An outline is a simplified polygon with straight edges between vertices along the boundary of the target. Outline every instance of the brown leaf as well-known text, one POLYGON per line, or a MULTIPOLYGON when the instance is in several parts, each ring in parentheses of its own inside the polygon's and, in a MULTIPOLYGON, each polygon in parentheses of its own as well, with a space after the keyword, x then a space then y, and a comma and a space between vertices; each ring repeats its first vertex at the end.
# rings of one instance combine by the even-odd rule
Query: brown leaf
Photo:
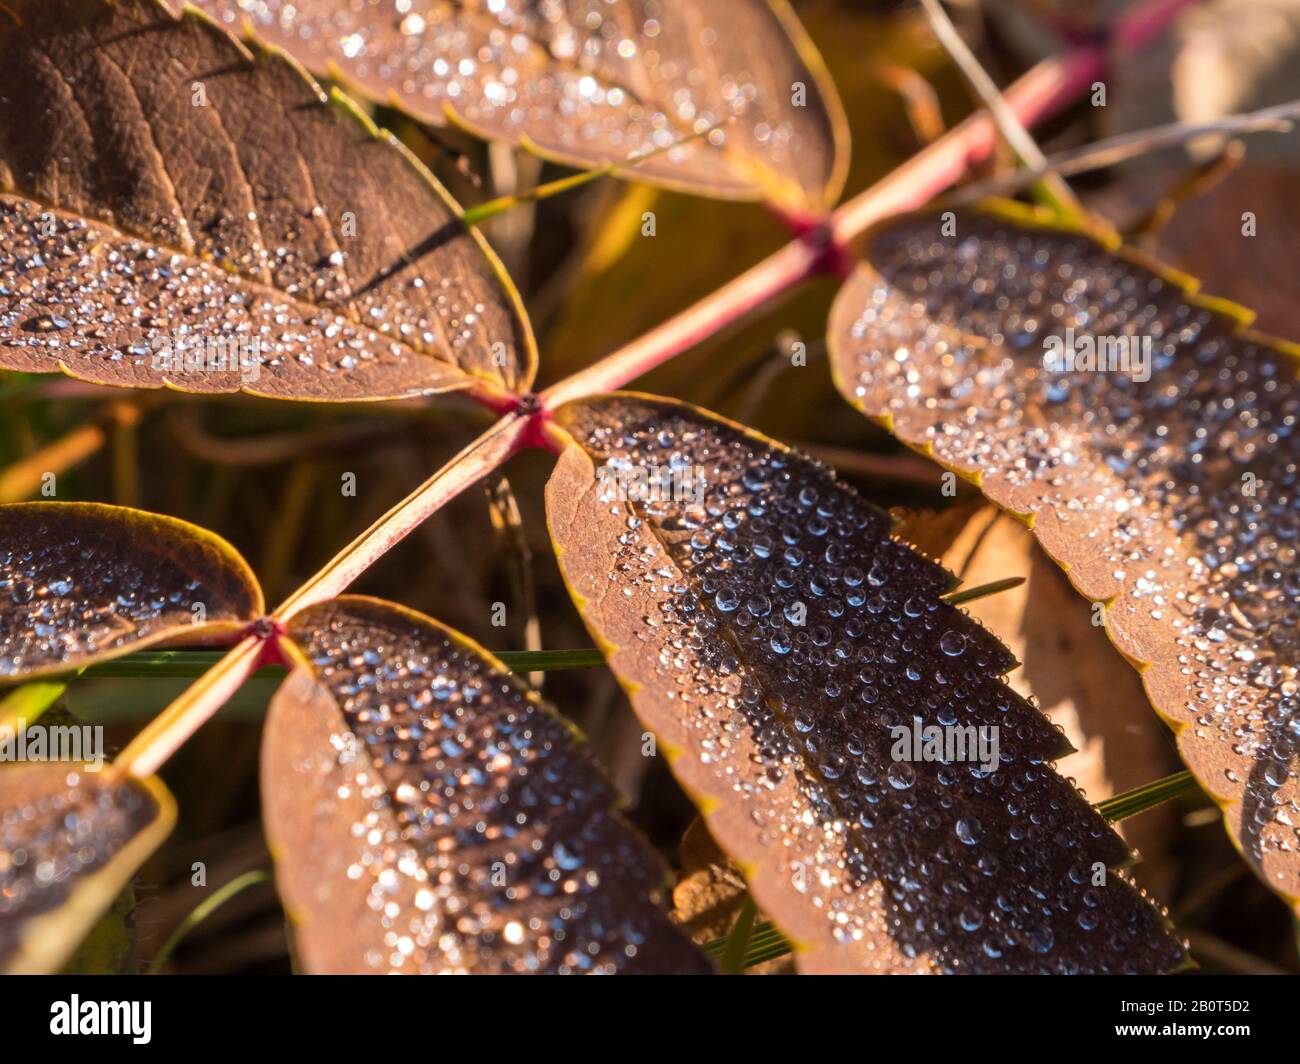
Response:
POLYGON ((0 969, 8 973, 49 973, 58 971, 145 861, 172 830, 176 813, 171 797, 157 778, 112 783, 106 774, 72 762, 6 766, 0 770, 0 969))
POLYGON ((0 292, 0 367, 29 372, 63 372, 94 383, 330 401, 396 398, 482 385, 525 390, 534 372, 534 344, 517 295, 484 240, 459 222, 459 208, 414 157, 339 94, 328 97, 284 54, 263 48, 250 51, 193 9, 174 17, 160 0, 6 0, 0 6, 0 274, 10 280, 0 292))
POLYGON ((1294 252, 1300 237, 1300 222, 1293 209, 1300 190, 1300 166, 1246 164, 1228 175, 1210 190, 1182 205, 1155 242, 1158 255, 1199 278, 1207 290, 1250 305, 1258 312, 1256 327, 1280 336, 1300 336, 1300 277, 1294 267, 1294 252))
MULTIPOLYGON (((965 604, 968 612, 1002 640, 1021 665, 1008 673, 1007 682, 1059 726, 1075 751, 1056 764, 1094 804, 1167 775, 1176 769, 1171 740, 1163 724, 1150 714, 1140 678, 1111 645, 1102 627, 1093 624, 1091 605, 1075 594, 1063 572, 1039 547, 1023 524, 983 501, 948 545, 932 552, 945 567, 961 575, 964 587, 976 587, 1009 577, 1023 577, 1024 584, 965 604)), ((1176 806, 1165 805, 1115 826, 1142 858, 1132 871, 1137 882, 1160 898, 1173 888, 1173 869, 1167 860, 1176 822, 1176 806)), ((896 528, 895 536, 912 544, 931 536, 920 519, 896 528)), ((933 515, 941 529, 967 507, 957 506, 933 515)))
POLYGON ((978 482, 991 501, 1033 520, 1034 533, 1084 596, 1105 604, 1105 629, 1122 654, 1140 665, 1147 695, 1178 734, 1179 752, 1204 788, 1222 805, 1231 835, 1267 884, 1294 903, 1300 898, 1300 792, 1296 739, 1300 596, 1297 565, 1297 349, 1245 331, 1240 311, 1193 295, 1184 279, 1096 237, 1048 228, 1035 216, 1007 209, 956 214, 956 237, 942 237, 940 214, 918 214, 883 225, 865 241, 866 259, 838 297, 830 327, 836 381, 844 396, 913 446, 978 482), (1150 343, 1149 380, 1143 382, 1141 347, 1126 365, 1112 345, 1099 350, 1120 372, 1089 370, 1088 347, 1126 337, 1150 343), (1081 356, 1074 370, 1049 368, 1043 357, 1064 346, 1081 356))
POLYGON ((347 596, 295 614, 287 633, 304 662, 275 697, 265 731, 262 776, 266 829, 278 862, 277 885, 295 927, 299 956, 311 972, 708 972, 708 962, 673 928, 656 902, 665 872, 654 853, 611 809, 618 796, 581 749, 571 728, 485 650, 427 617, 378 600, 347 596))
POLYGON ((549 158, 584 168, 620 162, 729 122, 712 134, 636 164, 629 176, 672 188, 728 198, 768 198, 789 207, 827 207, 839 196, 847 165, 847 126, 832 81, 785 0, 615 0, 599 4, 577 0, 541 5, 525 0, 488 5, 415 0, 399 11, 383 0, 258 0, 200 0, 198 5, 233 26, 248 18, 257 34, 288 50, 314 72, 332 70, 375 100, 393 103, 432 125, 460 125, 478 135, 520 145, 549 158))
POLYGON ((264 611, 260 587, 244 559, 223 539, 188 522, 132 509, 101 504, 44 502, 0 505, 0 645, 0 681, 65 670, 114 657, 166 639, 238 630, 264 611))
POLYGON ((681 873, 672 890, 673 906, 672 917, 699 945, 723 937, 730 931, 749 891, 743 875, 711 838, 701 818, 695 818, 683 837, 680 848, 681 873))
POLYGON ((1012 657, 986 631, 939 598, 951 575, 889 537, 889 515, 870 507, 825 468, 733 424, 665 400, 625 393, 567 404, 554 417, 572 437, 547 488, 548 517, 563 573, 582 614, 684 789, 699 805, 711 834, 745 873, 756 902, 794 943, 804 972, 1005 972, 1166 970, 1182 957, 1155 910, 1116 872, 1094 887, 1094 873, 1128 858, 1122 842, 1047 764, 1060 747, 1060 733, 1001 681, 1012 657), (950 748, 946 765, 900 745, 915 727, 933 727, 940 743, 985 736, 985 747, 971 760, 950 748))
MULTIPOLYGON (((953 505, 939 512, 920 510, 897 509, 891 512, 895 522, 893 530, 894 536, 933 560, 941 560, 946 568, 958 573, 960 568, 945 556, 984 509, 985 504, 978 501, 953 505)), ((1016 573, 1006 573, 990 579, 1021 575, 1016 573)), ((977 586, 984 581, 969 582, 971 586, 977 586)))
MULTIPOLYGON (((740 870, 710 836, 702 818, 697 817, 688 828, 680 844, 680 873, 672 891, 673 907, 670 917, 698 944, 703 945, 727 938, 732 933, 749 892, 745 879, 740 870)), ((794 967, 790 955, 786 955, 743 968, 746 975, 794 974, 794 967)), ((755 913, 755 927, 766 919, 763 914, 755 913)))

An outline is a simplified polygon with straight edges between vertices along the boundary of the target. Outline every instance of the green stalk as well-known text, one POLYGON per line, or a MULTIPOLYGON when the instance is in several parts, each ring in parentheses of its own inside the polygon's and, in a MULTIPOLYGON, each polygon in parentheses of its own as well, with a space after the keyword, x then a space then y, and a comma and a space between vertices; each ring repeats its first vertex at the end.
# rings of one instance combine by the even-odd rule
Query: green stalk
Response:
MULTIPOLYGON (((165 650, 161 651, 138 651, 113 660, 87 666, 79 675, 92 679, 115 678, 188 678, 201 675, 223 657, 223 652, 196 650, 165 650)), ((499 651, 494 654, 513 672, 558 671, 597 667, 605 663, 597 649, 571 649, 539 651, 499 651)), ((283 665, 264 666, 258 676, 281 679, 287 672, 283 665)), ((0 720, 8 704, 8 699, 0 703, 0 720)), ((24 687, 40 686, 32 683, 24 687)))
POLYGON ((191 930, 229 900, 247 888, 272 879, 272 872, 268 869, 259 869, 240 875, 216 890, 196 906, 173 931, 146 970, 147 975, 156 975, 186 935, 191 930))
POLYGON ((18 720, 30 725, 60 698, 67 689, 67 684, 54 681, 34 681, 22 685, 7 693, 0 701, 0 725, 16 727, 18 720))
POLYGON ((1185 794, 1196 792, 1199 788, 1191 772, 1183 771, 1135 788, 1096 804, 1097 811, 1108 820, 1114 822, 1123 820, 1185 794))
POLYGON ((724 974, 740 974, 747 966, 745 962, 752 937, 757 910, 752 895, 746 894, 739 914, 722 950, 721 969, 724 974))
POLYGON ((952 605, 959 605, 1002 592, 1021 585, 1025 582, 1025 577, 1010 577, 968 589, 960 589, 949 592, 941 596, 944 601, 952 605))

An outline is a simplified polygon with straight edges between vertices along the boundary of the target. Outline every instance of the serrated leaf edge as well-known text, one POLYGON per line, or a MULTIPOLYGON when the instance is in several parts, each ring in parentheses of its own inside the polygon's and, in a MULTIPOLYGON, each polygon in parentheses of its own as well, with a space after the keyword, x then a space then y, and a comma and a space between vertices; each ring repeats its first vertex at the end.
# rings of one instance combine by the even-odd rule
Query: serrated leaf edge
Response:
MULTIPOLYGON (((1296 361, 1296 373, 1300 377, 1300 344, 1250 329, 1256 312, 1231 300, 1200 294, 1200 280, 1123 243, 1122 238, 1107 226, 1070 227, 1049 209, 1008 200, 989 200, 966 210, 998 217, 1028 228, 1089 239, 1102 250, 1130 264, 1149 271, 1176 288, 1187 302, 1229 323, 1233 337, 1278 351, 1296 361)), ((1082 593, 1068 563, 1051 552, 1035 534, 1036 512, 1023 513, 1009 509, 984 496, 992 504, 1024 524, 1035 536, 1035 545, 1065 573, 1075 591, 1088 601, 1102 606, 1103 630, 1117 653, 1143 677, 1143 689, 1154 712, 1171 729, 1181 752, 1181 737, 1191 724, 1174 718, 1151 696, 1145 674, 1158 663, 1136 657, 1118 641, 1107 619, 1116 596, 1096 600, 1082 593)), ((828 327, 826 339, 833 382, 842 398, 909 448, 982 489, 985 468, 967 469, 949 464, 934 456, 932 443, 915 444, 896 432, 892 416, 868 413, 852 396, 853 387, 842 376, 836 332, 828 327)), ((1266 886, 1284 900, 1300 916, 1300 893, 1291 894, 1263 876, 1261 868, 1246 855, 1241 839, 1232 827, 1231 813, 1243 803, 1220 793, 1211 782, 1193 772, 1194 778, 1220 811, 1225 831, 1236 852, 1266 886)), ((895 215, 874 225, 862 235, 860 246, 865 247, 877 231, 941 213, 942 209, 933 207, 895 215)), ((875 273, 864 258, 855 269, 875 273)))

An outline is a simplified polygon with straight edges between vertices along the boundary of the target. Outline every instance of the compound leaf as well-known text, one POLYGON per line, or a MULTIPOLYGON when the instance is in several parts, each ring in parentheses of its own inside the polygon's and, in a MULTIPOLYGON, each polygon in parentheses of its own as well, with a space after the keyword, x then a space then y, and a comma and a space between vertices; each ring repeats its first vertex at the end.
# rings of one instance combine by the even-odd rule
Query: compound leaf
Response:
POLYGON ((112 658, 166 639, 238 630, 263 612, 262 592, 246 562, 227 542, 210 532, 183 521, 128 508, 101 504, 45 502, 0 505, 0 681, 53 673, 112 658))
POLYGON ((459 208, 423 167, 390 135, 380 132, 344 96, 327 96, 285 54, 261 47, 251 51, 192 8, 177 17, 159 0, 6 0, 0 4, 0 277, 0 368, 31 372, 63 372, 93 383, 329 401, 387 399, 470 387, 526 388, 534 371, 533 341, 516 293, 483 239, 459 222, 459 208))
POLYGON ((1029 520, 1038 539, 1083 595, 1104 605, 1104 627, 1119 650, 1139 667, 1150 702, 1176 732, 1182 759, 1223 809, 1228 830, 1249 863, 1271 887, 1295 904, 1300 901, 1300 703, 1297 699, 1300 603, 1298 457, 1300 349, 1246 330, 1249 314, 1229 304, 1196 296, 1193 282, 1118 246, 1118 241, 1050 227, 1034 214, 1008 208, 916 215, 885 223, 865 239, 865 260, 837 297, 829 332, 839 391, 909 444, 978 483, 989 499, 1029 520))
POLYGON ((675 189, 728 198, 766 198, 791 208, 823 208, 837 199, 847 168, 847 125, 828 73, 785 0, 614 0, 602 3, 574 0, 544 5, 518 0, 495 4, 419 0, 396 6, 387 0, 199 0, 199 6, 233 26, 247 19, 256 33, 289 51, 311 70, 336 74, 371 98, 391 103, 434 125, 453 123, 481 136, 520 144, 548 158, 584 168, 617 164, 708 130, 712 134, 635 163, 628 175, 675 189))
POLYGON ((137 870, 170 833, 176 818, 174 801, 158 779, 112 781, 107 773, 76 763, 6 765, 0 772, 0 969, 7 973, 51 973, 59 970, 118 898, 137 870))
POLYGON ((307 971, 321 973, 398 972, 530 973, 641 972, 707 973, 711 966, 671 924, 657 900, 666 875, 654 851, 612 810, 618 795, 583 752, 571 728, 485 650, 427 617, 379 600, 348 596, 303 610, 288 622, 289 650, 303 662, 276 695, 266 726, 262 767, 264 814, 282 898, 296 929, 297 952, 307 971))
POLYGON ((577 605, 684 789, 696 799, 711 834, 739 865, 757 903, 794 943, 804 972, 986 972, 1165 971, 1182 964, 1182 951, 1157 910, 1114 869, 1130 856, 1119 838, 1048 763, 1060 749, 1061 733, 1002 681, 1012 657, 988 632, 939 597, 952 585, 952 575, 890 537, 890 517, 868 505, 824 467, 746 430, 681 404, 627 393, 568 403, 554 419, 571 437, 547 488, 547 512, 561 567, 577 605))

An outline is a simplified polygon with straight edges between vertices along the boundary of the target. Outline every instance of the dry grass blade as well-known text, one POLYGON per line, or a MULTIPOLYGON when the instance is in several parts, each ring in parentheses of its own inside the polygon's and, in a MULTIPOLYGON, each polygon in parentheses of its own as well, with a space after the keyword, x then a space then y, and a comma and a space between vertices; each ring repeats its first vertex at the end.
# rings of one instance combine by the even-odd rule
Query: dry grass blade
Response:
MULTIPOLYGON (((948 17, 940 0, 921 0, 921 5, 936 37, 947 51, 981 100, 1008 146, 1028 167, 1045 168, 1047 161, 1038 145, 1003 97, 1000 91, 948 17)), ((1063 212, 1076 214, 1082 209, 1069 187, 1059 175, 1046 170, 1041 178, 1043 195, 1063 212)))
POLYGON ((22 280, 0 290, 0 367, 28 372, 63 372, 93 383, 326 401, 387 399, 469 388, 493 393, 527 388, 534 370, 533 341, 517 295, 486 242, 460 222, 460 209, 412 155, 339 94, 328 96, 285 54, 263 48, 251 51, 192 8, 175 17, 161 0, 126 0, 104 5, 66 0, 4 0, 0 5, 0 274, 22 280))
POLYGON ((650 847, 612 811, 618 795, 588 759, 569 726, 483 649, 427 617, 379 600, 348 596, 301 611, 288 623, 287 645, 302 664, 274 700, 263 744, 264 813, 284 905, 295 923, 299 957, 309 972, 473 972, 478 973, 709 972, 710 965, 671 924, 657 902, 666 874, 650 847))
POLYGON ((970 184, 945 199, 945 205, 968 205, 993 196, 1009 196, 1053 173, 1063 177, 1100 169, 1170 146, 1184 144, 1198 137, 1218 135, 1235 136, 1264 132, 1289 133, 1300 116, 1300 101, 1202 123, 1178 122, 1117 136, 1053 155, 1009 174, 970 184))
POLYGON ((889 536, 891 518, 863 501, 826 468, 736 425, 672 401, 618 393, 570 404, 557 411, 556 424, 572 436, 547 487, 548 518, 563 574, 582 614, 681 784, 699 805, 710 833, 743 870, 757 904, 797 945, 799 967, 808 972, 986 972, 1163 971, 1181 964, 1182 952, 1156 909, 1113 869, 1129 858, 1122 841, 1048 763, 1061 752, 1061 734, 1001 679, 1014 660, 996 639, 939 596, 952 586, 952 575, 889 536))
POLYGON ((907 442, 979 484, 990 500, 1030 521, 1042 546, 1065 567, 1076 590, 1104 606, 1105 629, 1124 656, 1139 665, 1149 700, 1176 731, 1181 757, 1223 809, 1228 828, 1247 860, 1271 887, 1294 904, 1300 899, 1300 778, 1297 741, 1300 590, 1296 563, 1300 349, 1247 331, 1249 314, 1229 304, 1196 296, 1194 282, 1119 247, 1116 241, 1048 227, 1038 215, 1005 207, 992 212, 923 213, 885 224, 867 238, 863 264, 838 296, 830 327, 833 366, 840 392, 907 442))

